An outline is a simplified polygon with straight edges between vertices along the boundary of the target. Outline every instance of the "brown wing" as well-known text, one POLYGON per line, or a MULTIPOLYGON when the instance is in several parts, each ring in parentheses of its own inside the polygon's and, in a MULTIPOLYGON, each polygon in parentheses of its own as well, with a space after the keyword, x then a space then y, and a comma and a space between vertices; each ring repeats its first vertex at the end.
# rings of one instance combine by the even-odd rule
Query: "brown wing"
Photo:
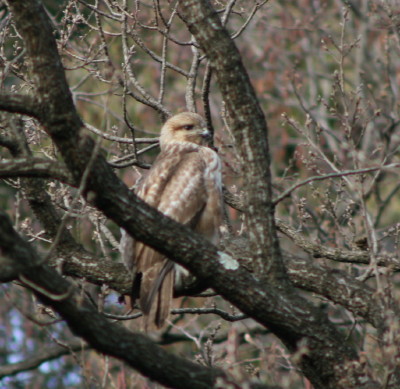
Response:
MULTIPOLYGON (((181 147, 173 147, 164 151, 159 157, 138 191, 138 196, 149 204, 178 222, 195 227, 207 202, 207 190, 205 180, 206 163, 201 153, 197 152, 198 148, 190 147, 186 148, 182 145, 181 147)), ((133 288, 133 300, 139 298, 141 308, 145 317, 145 327, 148 331, 154 323, 158 328, 163 325, 169 314, 172 299, 175 273, 173 264, 161 254, 138 241, 135 248, 135 264, 137 273, 133 288)))

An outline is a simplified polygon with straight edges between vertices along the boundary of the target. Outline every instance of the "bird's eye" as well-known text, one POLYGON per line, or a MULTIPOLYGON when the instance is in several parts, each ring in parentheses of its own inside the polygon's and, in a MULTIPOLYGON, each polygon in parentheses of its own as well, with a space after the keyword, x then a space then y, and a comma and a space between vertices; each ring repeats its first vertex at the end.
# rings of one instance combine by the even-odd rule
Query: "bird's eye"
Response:
POLYGON ((194 125, 185 125, 184 124, 183 129, 188 130, 192 130, 194 127, 194 125))

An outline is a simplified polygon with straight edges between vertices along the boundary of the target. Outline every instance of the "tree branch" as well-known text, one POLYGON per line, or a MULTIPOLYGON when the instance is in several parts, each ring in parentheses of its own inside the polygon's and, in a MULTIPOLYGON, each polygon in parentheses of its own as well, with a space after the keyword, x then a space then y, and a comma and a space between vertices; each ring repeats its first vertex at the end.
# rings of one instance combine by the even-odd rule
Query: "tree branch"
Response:
MULTIPOLYGON (((317 258, 326 258, 334 261, 368 265, 370 262, 370 255, 369 251, 357 250, 348 250, 340 248, 336 248, 326 247, 320 244, 314 243, 309 240, 304 238, 292 228, 281 221, 277 220, 278 229, 284 234, 294 241, 293 242, 306 252, 317 258)), ((400 260, 394 255, 379 255, 377 258, 377 263, 379 266, 383 266, 397 270, 400 269, 400 260)))
MULTIPOLYGON (((276 223, 277 229, 291 239, 296 245, 309 254, 317 258, 324 258, 339 262, 359 264, 364 264, 368 265, 370 262, 370 255, 368 251, 358 250, 348 250, 340 248, 336 248, 326 247, 321 244, 314 243, 303 237, 291 227, 282 221, 283 220, 276 219, 276 223)), ((224 186, 224 201, 233 208, 241 212, 245 212, 245 206, 243 200, 240 196, 232 194, 224 186)), ((395 269, 396 270, 400 270, 400 260, 394 255, 379 255, 377 258, 377 265, 395 269)))
POLYGON ((27 157, 24 158, 18 158, 11 160, 6 160, 0 161, 0 178, 27 177, 32 177, 54 179, 72 186, 74 186, 73 180, 71 175, 65 167, 65 165, 59 162, 46 159, 27 157))
POLYGON ((308 178, 293 185, 282 193, 276 199, 272 200, 275 205, 290 195, 294 191, 303 186, 309 183, 316 181, 320 181, 332 178, 339 178, 348 176, 353 175, 359 175, 372 172, 391 169, 400 167, 400 163, 392 163, 392 164, 367 168, 350 170, 346 171, 341 171, 318 176, 313 176, 308 178))
POLYGON ((272 282, 278 277, 281 283, 285 277, 285 273, 280 254, 278 242, 274 226, 274 209, 272 201, 269 148, 267 140, 267 127, 264 115, 256 96, 238 50, 217 15, 208 2, 204 1, 184 0, 179 3, 179 12, 181 17, 194 37, 206 54, 218 81, 219 86, 227 107, 227 112, 232 123, 231 127, 242 158, 245 162, 243 166, 243 175, 245 179, 247 220, 248 228, 251 232, 256 272, 272 282))
POLYGON ((36 101, 31 97, 27 95, 11 94, 0 94, 0 110, 1 110, 13 113, 17 113, 27 115, 32 117, 39 118, 41 114, 38 106, 36 101))
POLYGON ((71 343, 64 346, 57 345, 49 348, 48 347, 44 350, 36 352, 34 356, 28 358, 20 362, 10 364, 0 367, 0 379, 1 379, 7 376, 12 376, 22 372, 32 370, 38 367, 43 363, 56 359, 62 356, 67 355, 73 352, 77 352, 86 350, 91 347, 83 344, 81 340, 71 343))
POLYGON ((328 268, 316 264, 312 264, 309 260, 288 256, 284 256, 290 280, 299 288, 313 292, 325 297, 331 301, 344 307, 356 315, 362 317, 381 331, 386 327, 386 308, 381 296, 377 295, 374 290, 370 288, 362 282, 355 279, 342 270, 328 268))
POLYGON ((218 377, 225 385, 233 384, 228 378, 223 371, 202 366, 173 355, 158 347, 144 335, 132 333, 125 328, 110 322, 99 313, 86 297, 82 296, 74 286, 55 271, 46 266, 33 248, 22 239, 14 230, 8 217, 4 212, 0 212, 0 246, 5 256, 19 262, 25 266, 24 279, 29 280, 29 288, 46 304, 50 306, 64 318, 73 332, 84 339, 97 350, 123 360, 146 376, 150 377, 165 385, 177 388, 185 388, 189 387, 202 389, 213 387, 218 377))
MULTIPOLYGON (((275 226, 270 173, 270 157, 267 139, 267 128, 265 119, 237 49, 210 3, 204 0, 181 0, 178 9, 181 17, 207 56, 216 75, 220 89, 226 104, 228 114, 232 122, 232 130, 243 161, 243 174, 246 184, 246 219, 255 271, 258 276, 268 283, 270 289, 276 288, 282 298, 275 300, 277 312, 282 306, 282 300, 290 301, 293 317, 281 317, 280 324, 292 320, 298 324, 294 332, 280 332, 281 328, 273 328, 271 321, 266 325, 293 351, 293 345, 289 338, 297 338, 295 349, 298 345, 298 335, 305 340, 312 342, 311 338, 304 334, 300 335, 298 329, 309 325, 313 327, 314 335, 323 327, 330 333, 318 336, 318 342, 311 347, 308 356, 301 361, 302 370, 316 387, 336 387, 341 377, 337 374, 339 370, 344 371, 338 365, 344 366, 344 362, 357 359, 354 348, 342 348, 344 340, 329 323, 314 325, 324 316, 322 312, 314 309, 294 291, 286 280, 286 273, 281 257, 275 226), (337 353, 334 361, 328 349, 332 350, 332 345, 337 353), (307 311, 310 316, 298 315, 301 310, 307 311), (333 343, 331 336, 337 337, 333 343), (321 381, 322 375, 326 378, 321 381)), ((357 384, 361 387, 368 380, 359 365, 357 373, 359 380, 357 384)))

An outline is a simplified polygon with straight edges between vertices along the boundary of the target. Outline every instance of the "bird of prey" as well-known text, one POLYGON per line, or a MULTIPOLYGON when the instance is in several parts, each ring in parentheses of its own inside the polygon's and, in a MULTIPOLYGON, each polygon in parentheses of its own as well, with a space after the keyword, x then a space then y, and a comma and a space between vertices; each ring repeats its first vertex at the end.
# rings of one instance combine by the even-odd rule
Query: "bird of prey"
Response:
MULTIPOLYGON (((200 115, 190 112, 185 112, 176 115, 167 120, 161 130, 160 139, 161 152, 154 163, 147 176, 139 185, 136 194, 148 204, 176 221, 181 223, 201 234, 215 244, 219 238, 219 229, 222 219, 222 199, 221 166, 220 160, 216 152, 207 146, 211 136, 204 120, 200 115)), ((137 299, 144 316, 144 326, 146 330, 162 327, 168 317, 171 308, 174 285, 182 274, 183 269, 160 253, 148 246, 127 236, 122 249, 125 263, 134 273, 134 279, 132 291, 132 305, 137 299)))

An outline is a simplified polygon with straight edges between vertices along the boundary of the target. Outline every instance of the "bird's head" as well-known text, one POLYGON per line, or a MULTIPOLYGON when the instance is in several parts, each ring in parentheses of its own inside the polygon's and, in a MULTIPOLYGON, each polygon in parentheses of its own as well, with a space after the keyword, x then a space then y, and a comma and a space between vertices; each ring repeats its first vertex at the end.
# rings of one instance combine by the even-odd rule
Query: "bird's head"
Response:
POLYGON ((207 128, 205 120, 198 114, 190 112, 184 112, 176 115, 167 120, 161 130, 160 139, 160 147, 163 148, 168 144, 174 142, 189 142, 201 145, 208 145, 211 139, 211 134, 207 128))

